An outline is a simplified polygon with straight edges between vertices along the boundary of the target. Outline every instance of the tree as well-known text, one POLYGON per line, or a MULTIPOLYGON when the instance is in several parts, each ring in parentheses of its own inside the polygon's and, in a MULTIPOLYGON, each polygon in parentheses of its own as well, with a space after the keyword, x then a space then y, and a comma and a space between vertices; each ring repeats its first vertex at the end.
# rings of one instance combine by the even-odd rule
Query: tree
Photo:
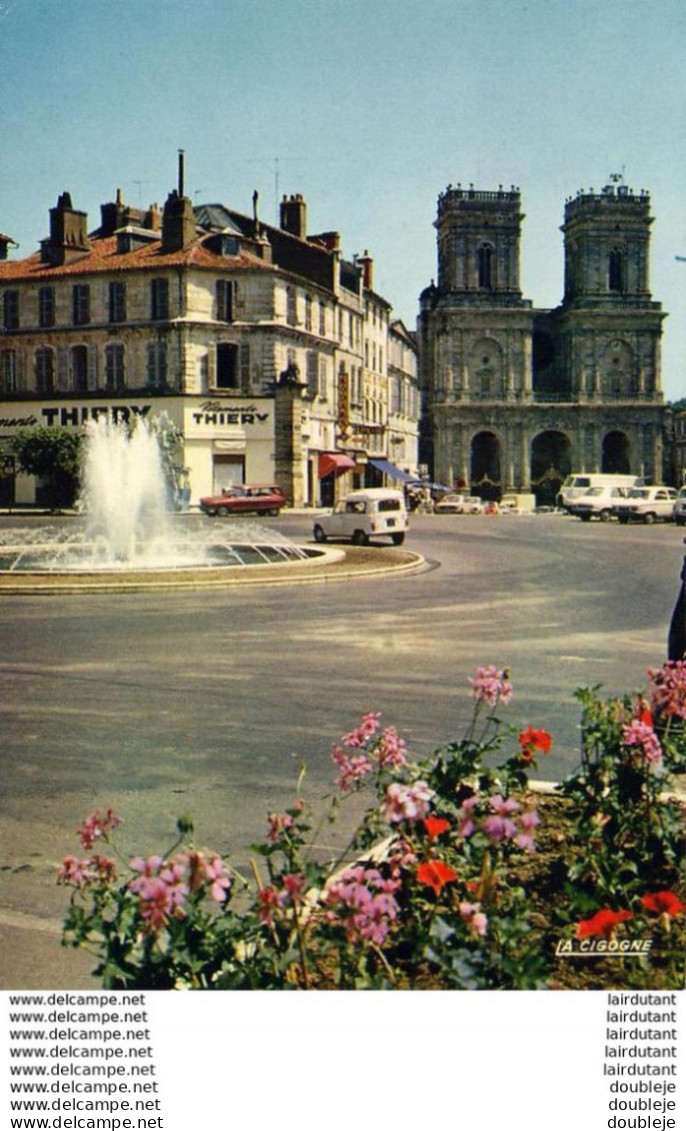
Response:
POLYGON ((18 470, 23 473, 38 476, 43 482, 46 503, 52 511, 73 505, 78 494, 81 438, 78 434, 58 427, 39 427, 19 431, 11 440, 11 448, 17 459, 18 470))

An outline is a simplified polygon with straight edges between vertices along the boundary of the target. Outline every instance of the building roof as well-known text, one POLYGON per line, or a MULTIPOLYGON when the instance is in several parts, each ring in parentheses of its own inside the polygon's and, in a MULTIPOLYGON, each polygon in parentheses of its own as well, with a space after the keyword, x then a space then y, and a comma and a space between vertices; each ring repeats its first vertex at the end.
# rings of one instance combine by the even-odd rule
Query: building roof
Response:
POLYGON ((162 251, 161 237, 126 252, 119 252, 117 236, 100 238, 97 231, 90 236, 91 246, 90 250, 71 262, 56 266, 52 266, 44 261, 40 251, 25 259, 0 262, 0 284, 15 281, 37 278, 46 279, 107 273, 162 269, 182 265, 215 270, 262 269, 270 267, 262 259, 244 250, 234 256, 219 255, 205 246, 206 236, 200 237, 184 249, 168 253, 162 251))

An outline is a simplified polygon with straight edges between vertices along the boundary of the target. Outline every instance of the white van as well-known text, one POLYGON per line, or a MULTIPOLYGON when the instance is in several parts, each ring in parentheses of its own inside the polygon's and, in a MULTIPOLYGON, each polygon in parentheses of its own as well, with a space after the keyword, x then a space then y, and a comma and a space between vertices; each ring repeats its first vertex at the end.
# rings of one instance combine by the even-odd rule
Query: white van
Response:
POLYGON ((349 539, 356 545, 366 545, 371 538, 389 537, 395 546, 403 544, 409 526, 403 491, 381 488, 371 488, 354 491, 345 496, 328 515, 320 516, 314 524, 313 533, 316 542, 323 543, 329 538, 349 539))
POLYGON ((633 475, 598 473, 573 473, 566 478, 561 487, 556 500, 558 506, 568 510, 572 501, 595 487, 621 487, 630 489, 644 485, 644 479, 633 475))

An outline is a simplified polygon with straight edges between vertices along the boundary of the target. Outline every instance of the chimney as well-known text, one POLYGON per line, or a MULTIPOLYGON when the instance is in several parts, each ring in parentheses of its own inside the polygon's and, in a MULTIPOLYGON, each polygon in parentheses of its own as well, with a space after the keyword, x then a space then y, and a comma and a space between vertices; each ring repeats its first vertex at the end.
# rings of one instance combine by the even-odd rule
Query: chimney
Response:
POLYGON ((162 212, 157 203, 153 203, 149 208, 145 214, 143 222, 143 226, 152 231, 161 232, 162 228, 162 212))
POLYGON ((306 239, 307 223, 307 205, 300 193, 290 197, 284 196, 280 205, 280 225, 281 229, 301 239, 306 239))
POLYGON ((121 189, 117 189, 116 200, 105 204, 101 204, 101 235, 104 237, 112 236, 117 229, 123 226, 125 209, 123 203, 121 189))
POLYGON ((78 260, 90 251, 90 244, 87 233, 87 214, 73 208, 69 192, 63 192, 58 199, 56 206, 50 210, 50 236, 40 244, 43 261, 53 266, 61 266, 78 260))
POLYGON ((365 249, 364 255, 358 258, 358 263, 362 266, 364 288, 367 290, 373 290, 374 260, 365 249))
POLYGON ((12 238, 5 234, 0 233, 0 261, 7 260, 9 246, 17 247, 18 245, 12 238))
POLYGON ((196 225, 192 201, 184 195, 184 151, 179 149, 178 178, 178 189, 170 193, 165 204, 162 219, 162 253, 169 253, 181 250, 194 241, 196 234, 196 225))
POLYGON ((341 245, 341 238, 339 233, 334 231, 330 231, 308 237, 309 242, 323 247, 332 252, 336 251, 340 251, 341 245))

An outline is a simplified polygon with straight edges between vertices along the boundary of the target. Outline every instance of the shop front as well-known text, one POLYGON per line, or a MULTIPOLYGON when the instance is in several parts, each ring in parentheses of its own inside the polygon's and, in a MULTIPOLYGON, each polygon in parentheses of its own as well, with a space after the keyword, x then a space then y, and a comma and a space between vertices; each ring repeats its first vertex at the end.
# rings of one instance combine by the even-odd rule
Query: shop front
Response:
POLYGON ((137 421, 155 421, 177 437, 173 450, 173 472, 177 497, 183 506, 197 505, 199 499, 235 482, 272 483, 274 476, 274 402, 269 398, 248 398, 229 402, 198 397, 122 398, 103 400, 83 399, 0 403, 0 507, 42 505, 42 483, 33 476, 17 474, 10 443, 18 432, 43 427, 82 431, 89 421, 110 417, 115 421, 133 425, 137 421))

